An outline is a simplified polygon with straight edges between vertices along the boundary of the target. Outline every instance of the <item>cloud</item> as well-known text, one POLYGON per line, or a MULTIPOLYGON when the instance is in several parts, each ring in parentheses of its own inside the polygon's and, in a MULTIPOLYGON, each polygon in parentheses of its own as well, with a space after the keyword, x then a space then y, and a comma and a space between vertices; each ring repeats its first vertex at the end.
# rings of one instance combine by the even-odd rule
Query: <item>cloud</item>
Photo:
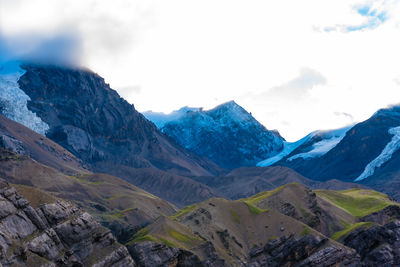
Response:
POLYGON ((354 122, 354 118, 351 114, 344 112, 334 112, 334 115, 340 117, 345 117, 349 119, 350 119, 351 122, 354 122))
POLYGON ((302 68, 300 71, 298 76, 286 83, 276 87, 272 88, 266 92, 266 96, 271 96, 297 99, 298 97, 302 97, 306 96, 313 87, 319 85, 323 85, 327 82, 325 77, 319 72, 309 68, 302 68))
POLYGON ((36 33, 30 33, 10 35, 0 34, 0 62, 13 60, 17 60, 35 63, 63 65, 79 65, 82 53, 82 49, 80 39, 77 35, 70 31, 59 30, 55 35, 47 35, 36 33))
MULTIPOLYGON (((0 42, 14 43, 8 46, 7 53, 34 60, 67 63, 78 61, 88 67, 94 68, 96 72, 103 72, 103 65, 112 65, 116 69, 127 61, 126 57, 120 56, 129 53, 142 37, 144 31, 152 27, 154 23, 152 9, 153 5, 150 1, 145 3, 139 3, 139 1, 123 0, 106 1, 90 0, 83 0, 78 2, 66 0, 40 0, 36 1, 24 0, 0 0, 1 11, 0 42), (14 49, 15 44, 22 49, 22 52, 14 49), (31 47, 31 43, 35 43, 35 47, 31 47)), ((120 84, 124 86, 129 83, 125 81, 120 84)))

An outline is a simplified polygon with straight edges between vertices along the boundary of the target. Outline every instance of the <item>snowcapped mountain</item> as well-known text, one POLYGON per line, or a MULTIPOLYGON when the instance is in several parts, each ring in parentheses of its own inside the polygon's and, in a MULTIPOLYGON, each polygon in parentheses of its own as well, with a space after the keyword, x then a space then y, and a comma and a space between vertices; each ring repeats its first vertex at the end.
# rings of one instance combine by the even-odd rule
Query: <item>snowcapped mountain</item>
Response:
POLYGON ((288 167, 311 179, 320 180, 338 179, 345 181, 362 183, 400 199, 400 194, 397 189, 400 184, 400 105, 379 110, 367 120, 353 126, 333 131, 315 132, 294 143, 285 143, 285 147, 281 153, 258 163, 259 166, 279 165, 288 167))
POLYGON ((201 108, 192 108, 186 107, 168 114, 149 112, 143 113, 147 118, 155 123, 162 131, 184 147, 198 154, 209 158, 221 166, 227 168, 233 168, 243 166, 253 166, 259 161, 268 157, 273 156, 282 151, 284 144, 284 139, 275 131, 269 131, 262 125, 249 113, 235 102, 231 101, 220 105, 210 110, 204 110, 201 108))

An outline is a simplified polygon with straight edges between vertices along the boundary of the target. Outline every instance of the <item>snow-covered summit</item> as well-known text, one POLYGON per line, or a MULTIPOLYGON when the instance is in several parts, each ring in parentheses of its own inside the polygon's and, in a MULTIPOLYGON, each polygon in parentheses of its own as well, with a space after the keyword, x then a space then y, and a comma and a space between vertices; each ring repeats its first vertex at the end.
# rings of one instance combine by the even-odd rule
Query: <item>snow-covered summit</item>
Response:
POLYGON ((278 133, 268 130, 261 124, 248 112, 234 101, 229 101, 209 110, 205 110, 201 108, 190 108, 186 107, 168 114, 153 113, 147 112, 143 114, 152 121, 166 134, 173 138, 180 144, 196 153, 207 157, 224 167, 230 168, 255 165, 259 161, 269 156, 273 156, 281 151, 283 147, 283 139, 278 133))

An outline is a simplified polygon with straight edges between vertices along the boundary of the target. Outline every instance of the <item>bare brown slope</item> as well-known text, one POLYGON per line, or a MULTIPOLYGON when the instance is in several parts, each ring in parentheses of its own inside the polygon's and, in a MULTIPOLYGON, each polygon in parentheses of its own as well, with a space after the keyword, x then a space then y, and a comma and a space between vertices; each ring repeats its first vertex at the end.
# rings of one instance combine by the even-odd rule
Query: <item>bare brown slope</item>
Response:
POLYGON ((70 200, 91 213, 101 222, 111 228, 119 238, 128 238, 128 236, 123 237, 124 231, 134 231, 138 228, 151 222, 161 215, 167 215, 172 214, 176 210, 174 206, 163 200, 116 177, 104 174, 84 173, 78 173, 74 175, 67 175, 60 172, 53 168, 41 164, 26 156, 16 154, 6 150, 0 150, 0 177, 2 177, 12 184, 23 185, 42 190, 56 197, 70 200))
POLYGON ((278 166, 274 166, 272 167, 250 167, 238 168, 223 176, 217 178, 213 177, 199 177, 194 179, 205 184, 214 189, 225 197, 231 199, 245 198, 263 191, 270 190, 289 183, 299 183, 314 189, 324 189, 341 190, 351 188, 366 188, 366 186, 354 183, 348 183, 337 180, 330 180, 323 182, 308 179, 290 168, 278 166))
POLYGON ((81 161, 68 151, 49 139, 29 129, 24 126, 9 119, 0 114, 0 146, 4 147, 29 156, 44 164, 55 168, 63 172, 73 174, 73 173, 85 171, 81 161))
MULTIPOLYGON (((117 166, 108 172, 122 178, 131 183, 180 207, 182 207, 193 203, 200 202, 206 199, 217 196, 222 196, 219 192, 208 186, 192 179, 152 168, 146 168, 136 169, 125 166, 117 166)), ((98 165, 95 167, 99 170, 103 170, 103 168, 98 165)))
MULTIPOLYGON (((199 202, 212 197, 220 195, 216 191, 205 185, 188 178, 156 169, 151 167, 145 168, 133 168, 126 165, 121 165, 114 163, 110 164, 106 162, 99 162, 92 165, 98 171, 111 174, 122 178, 128 182, 179 206, 184 206, 195 202, 199 202)), ((13 148, 9 145, 0 143, 0 147, 5 147, 14 151, 28 155, 33 159, 47 166, 50 166, 68 175, 73 175, 85 173, 91 173, 89 170, 85 169, 80 165, 81 161, 65 149, 47 138, 36 133, 24 126, 0 115, 0 138, 6 138, 13 148)), ((107 176, 111 179, 116 179, 115 177, 107 176)), ((56 181, 50 184, 56 186, 56 181)), ((57 188, 52 191, 57 191, 57 188)))

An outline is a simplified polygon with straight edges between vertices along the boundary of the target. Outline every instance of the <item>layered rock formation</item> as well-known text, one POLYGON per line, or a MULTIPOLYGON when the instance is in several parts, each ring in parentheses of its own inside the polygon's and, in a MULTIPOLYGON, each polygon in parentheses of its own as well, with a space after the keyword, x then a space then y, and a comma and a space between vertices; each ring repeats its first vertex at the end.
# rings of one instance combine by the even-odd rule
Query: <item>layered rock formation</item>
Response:
POLYGON ((383 225, 376 225, 369 228, 360 228, 351 233, 344 238, 343 243, 347 246, 355 249, 360 254, 362 262, 367 266, 398 266, 400 263, 400 220, 396 220, 383 225))
POLYGON ((278 266, 360 266, 360 258, 354 250, 333 244, 327 245, 328 239, 312 235, 307 235, 303 237, 296 237, 291 235, 282 237, 269 242, 262 248, 254 247, 250 253, 250 261, 249 266, 255 267, 262 266, 269 266, 273 267, 278 266))
POLYGON ((44 204, 37 208, 33 208, 25 198, 18 194, 14 188, 9 186, 4 180, 0 180, 0 263, 4 266, 119 266, 135 266, 126 248, 118 243, 109 230, 100 225, 87 213, 64 201, 57 201, 53 203, 44 204))

